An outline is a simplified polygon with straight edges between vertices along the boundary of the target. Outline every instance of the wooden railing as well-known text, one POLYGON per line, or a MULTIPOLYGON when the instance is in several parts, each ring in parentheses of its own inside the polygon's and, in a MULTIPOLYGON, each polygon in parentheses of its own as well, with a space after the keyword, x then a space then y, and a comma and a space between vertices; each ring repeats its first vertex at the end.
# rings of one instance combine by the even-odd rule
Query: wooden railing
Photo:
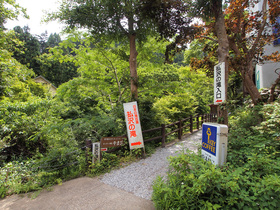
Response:
POLYGON ((216 122, 217 118, 215 115, 211 114, 203 114, 205 115, 201 115, 191 116, 187 118, 183 119, 180 120, 167 125, 163 124, 159 127, 147 130, 142 131, 143 135, 152 132, 160 131, 160 135, 151 138, 145 139, 144 137, 144 142, 148 142, 156 140, 161 139, 162 145, 162 147, 165 147, 166 143, 166 137, 176 132, 177 132, 177 139, 181 140, 183 135, 187 133, 193 133, 195 129, 196 130, 199 130, 204 122, 216 122))
MULTIPOLYGON (((183 135, 188 133, 192 133, 196 130, 199 130, 204 122, 216 122, 217 120, 217 116, 213 114, 205 114, 203 115, 199 115, 191 116, 187 118, 183 119, 180 120, 167 125, 162 123, 161 127, 154 128, 142 131, 143 135, 148 134, 152 132, 156 133, 157 132, 161 134, 159 135, 154 137, 146 138, 144 136, 144 142, 149 142, 161 139, 161 146, 164 147, 166 146, 166 137, 176 132, 177 132, 177 139, 181 140, 183 135)), ((92 149, 91 144, 92 146, 92 144, 91 140, 86 140, 86 148, 88 148, 92 149)), ((114 152, 120 149, 122 147, 120 146, 119 146, 107 151, 109 153, 114 152)), ((126 137, 126 134, 122 136, 126 137)), ((152 135, 147 135, 150 136, 152 135)), ((169 142, 170 143, 173 141, 169 142)))

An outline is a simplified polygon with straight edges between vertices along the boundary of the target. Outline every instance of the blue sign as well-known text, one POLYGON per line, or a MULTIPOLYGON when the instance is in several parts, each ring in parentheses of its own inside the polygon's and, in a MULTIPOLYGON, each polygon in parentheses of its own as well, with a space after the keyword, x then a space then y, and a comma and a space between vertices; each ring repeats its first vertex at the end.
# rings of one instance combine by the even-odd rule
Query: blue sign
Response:
POLYGON ((203 150, 215 156, 216 156, 217 138, 217 127, 209 125, 207 125, 203 124, 202 131, 202 150, 203 150))

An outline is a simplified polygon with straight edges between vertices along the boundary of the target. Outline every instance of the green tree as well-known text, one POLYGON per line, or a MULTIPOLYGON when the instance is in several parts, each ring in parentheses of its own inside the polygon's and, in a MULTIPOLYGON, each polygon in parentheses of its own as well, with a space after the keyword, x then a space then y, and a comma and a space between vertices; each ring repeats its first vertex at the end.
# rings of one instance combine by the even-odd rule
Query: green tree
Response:
POLYGON ((122 99, 127 97, 127 92, 129 77, 129 66, 127 62, 128 58, 125 50, 122 45, 117 44, 114 42, 111 43, 107 42, 99 42, 94 45, 91 43, 95 42, 91 36, 85 33, 84 34, 78 33, 73 33, 69 35, 68 39, 63 41, 60 45, 52 49, 51 50, 52 56, 50 59, 58 60, 62 63, 71 63, 76 65, 78 73, 84 78, 87 78, 96 91, 100 93, 107 102, 108 100, 112 107, 117 103, 119 103, 124 100, 122 99), (69 53, 63 53, 69 49, 69 53), (75 43, 81 43, 78 45, 75 43))
POLYGON ((138 53, 136 49, 136 39, 140 42, 145 41, 148 35, 155 32, 155 25, 153 20, 144 15, 143 2, 139 0, 96 0, 92 1, 86 0, 82 1, 78 0, 72 1, 63 1, 61 4, 60 11, 51 15, 49 19, 58 19, 66 24, 70 28, 78 27, 79 28, 86 28, 91 32, 92 36, 100 38, 100 37, 113 38, 116 42, 120 41, 121 44, 125 43, 129 43, 130 54, 129 59, 131 87, 131 91, 132 97, 137 99, 138 95, 137 57, 138 53))
POLYGON ((50 35, 47 42, 47 47, 54 48, 52 47, 58 46, 61 41, 62 41, 60 35, 56 33, 52 34, 50 34, 50 35))
POLYGON ((26 9, 18 5, 15 0, 1 0, 0 3, 0 30, 4 30, 5 29, 4 24, 5 24, 7 20, 13 20, 17 19, 17 17, 21 14, 26 18, 28 18, 28 16, 26 13, 26 9))
POLYGON ((15 51, 13 57, 18 60, 21 64, 30 66, 32 68, 36 71, 37 67, 36 63, 35 58, 40 55, 40 44, 37 38, 30 33, 30 29, 28 26, 24 26, 22 29, 20 26, 16 26, 14 29, 16 36, 19 40, 23 42, 23 46, 22 47, 19 51, 15 51))
POLYGON ((37 38, 40 44, 40 51, 41 55, 43 53, 49 52, 47 50, 47 47, 48 33, 46 30, 45 32, 40 34, 41 35, 36 35, 37 38))
POLYGON ((191 24, 194 18, 187 16, 188 12, 188 7, 186 7, 185 2, 180 0, 156 0, 152 1, 148 0, 142 0, 142 4, 141 11, 143 15, 150 19, 154 20, 155 25, 158 32, 161 36, 169 40, 173 40, 167 44, 165 54, 165 63, 172 64, 173 60, 178 61, 178 56, 182 55, 183 50, 187 47, 187 43, 194 39, 194 35, 198 32, 198 28, 191 24))
POLYGON ((5 29, 4 24, 5 24, 7 20, 12 20, 17 19, 17 17, 21 14, 23 14, 27 19, 28 17, 26 14, 26 9, 25 9, 21 7, 13 0, 4 0, 0 1, 0 101, 3 96, 5 96, 5 92, 7 84, 6 78, 4 77, 5 69, 7 65, 7 63, 11 57, 12 56, 11 49, 14 47, 10 44, 13 43, 17 45, 19 44, 18 40, 14 38, 10 32, 6 32, 5 29))
POLYGON ((39 66, 36 68, 37 75, 38 74, 44 77, 57 87, 62 84, 78 76, 77 69, 78 67, 72 62, 61 62, 57 59, 53 57, 51 53, 45 53, 35 58, 37 59, 36 60, 36 64, 39 66))
POLYGON ((255 62, 262 62, 265 60, 270 60, 275 62, 279 61, 279 52, 272 53, 271 55, 263 56, 265 53, 265 46, 271 44, 280 33, 270 33, 274 26, 276 30, 280 26, 277 23, 277 18, 279 15, 279 5, 274 1, 267 0, 261 1, 244 0, 242 1, 229 1, 220 12, 221 14, 219 19, 216 15, 212 16, 208 13, 212 9, 206 9, 205 5, 212 6, 214 3, 205 4, 209 1, 198 1, 190 3, 192 11, 198 11, 194 15, 203 17, 204 23, 201 27, 205 30, 199 35, 201 40, 209 39, 218 44, 217 51, 217 58, 221 54, 228 57, 228 62, 229 68, 235 71, 242 78, 245 93, 250 95, 253 103, 256 104, 262 100, 261 96, 255 84, 253 75, 255 66, 255 62), (217 29, 218 21, 222 21, 218 25, 223 28, 224 34, 220 33, 217 29), (219 52, 220 48, 229 49, 228 53, 224 52, 219 52), (261 9, 259 10, 255 10, 256 7, 261 9), (219 42, 223 41, 224 45, 219 42))

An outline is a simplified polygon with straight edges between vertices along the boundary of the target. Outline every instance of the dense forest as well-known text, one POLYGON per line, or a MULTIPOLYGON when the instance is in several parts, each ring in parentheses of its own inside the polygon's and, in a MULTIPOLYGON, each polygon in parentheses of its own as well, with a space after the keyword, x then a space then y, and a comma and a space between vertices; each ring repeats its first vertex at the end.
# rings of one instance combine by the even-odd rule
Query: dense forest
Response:
MULTIPOLYGON (((0 161, 0 197, 15 193, 34 191, 79 176, 100 174, 119 164, 139 155, 137 151, 131 154, 126 147, 114 154, 104 153, 102 163, 92 164, 87 162, 84 149, 86 139, 97 143, 103 136, 120 136, 126 133, 123 104, 134 100, 138 102, 142 130, 154 128, 164 123, 171 123, 191 115, 209 113, 209 104, 213 104, 213 68, 219 62, 226 62, 227 80, 227 102, 221 105, 221 109, 227 110, 226 116, 230 130, 229 163, 223 168, 215 168, 196 155, 183 154, 172 160, 171 165, 178 171, 170 176, 166 182, 159 178, 155 183, 153 199, 159 209, 178 208, 188 208, 198 201, 192 198, 198 198, 200 207, 215 208, 226 206, 242 208, 248 204, 252 207, 256 203, 270 207, 279 204, 279 131, 279 97, 274 95, 264 99, 253 84, 251 61, 261 54, 263 46, 275 38, 275 34, 270 36, 262 26, 264 13, 248 14, 246 1, 230 1, 222 7, 222 1, 167 1, 95 1, 67 1, 61 5, 59 13, 49 13, 48 20, 58 19, 66 24, 67 37, 63 41, 58 33, 50 34, 46 32, 40 35, 31 34, 29 27, 16 27, 12 30, 5 29, 5 21, 16 18, 19 13, 26 14, 25 10, 13 1, 4 0, 0 5, 3 19, 0 23, 0 161), (37 76, 42 76, 57 87, 55 96, 49 92, 49 86, 34 82, 37 76), (176 195, 190 194, 189 200, 180 200, 176 195), (193 18, 201 18, 201 25, 192 23, 193 18), (212 203, 204 198, 210 196, 218 198, 212 203), (244 44, 245 35, 253 31, 257 33, 246 37, 248 44, 244 44), (217 180, 211 189, 207 184, 210 180, 217 180), (192 187, 199 183, 198 191, 193 191, 192 187), (261 197, 267 193, 273 199, 261 197), (219 41, 228 36, 228 42, 219 41), (219 22, 221 15, 225 17, 223 22, 219 22), (182 165, 189 170, 183 171, 182 165), (245 196, 251 198, 244 201, 245 196), (219 36, 225 31, 224 37, 219 36), (87 12, 93 12, 89 17, 87 12), (258 15, 258 19, 252 16, 258 15)), ((279 5, 269 0, 270 9, 264 14, 273 17, 279 15, 279 5)), ((259 59, 277 61, 280 55, 274 54, 259 59)), ((146 152, 150 152, 161 143, 155 142, 147 145, 146 152)), ((277 88, 277 80, 275 86, 271 87, 271 92, 277 88)))

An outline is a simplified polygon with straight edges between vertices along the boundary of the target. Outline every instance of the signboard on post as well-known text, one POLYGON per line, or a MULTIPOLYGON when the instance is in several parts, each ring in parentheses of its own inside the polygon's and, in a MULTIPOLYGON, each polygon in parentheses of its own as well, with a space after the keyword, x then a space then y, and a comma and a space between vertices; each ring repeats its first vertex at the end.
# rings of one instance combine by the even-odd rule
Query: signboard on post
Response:
POLYGON ((226 125, 214 123, 204 123, 202 127, 202 156, 205 160, 210 161, 214 164, 217 165, 222 165, 226 162, 227 150, 227 138, 228 128, 226 125))
POLYGON ((225 62, 221 62, 223 63, 220 63, 214 67, 214 104, 218 104, 224 102, 225 100, 225 66, 225 62))
POLYGON ((100 142, 100 145, 102 149, 100 150, 105 151, 107 151, 107 148, 114 147, 122 146, 124 143, 124 139, 128 138, 126 137, 122 137, 123 136, 119 137, 103 137, 100 142))
POLYGON ((137 102, 131 102, 129 103, 125 103, 123 104, 125 116, 127 131, 127 135, 128 137, 130 150, 139 148, 143 148, 144 146, 143 138, 142 133, 140 122, 139 114, 137 104, 137 102))

